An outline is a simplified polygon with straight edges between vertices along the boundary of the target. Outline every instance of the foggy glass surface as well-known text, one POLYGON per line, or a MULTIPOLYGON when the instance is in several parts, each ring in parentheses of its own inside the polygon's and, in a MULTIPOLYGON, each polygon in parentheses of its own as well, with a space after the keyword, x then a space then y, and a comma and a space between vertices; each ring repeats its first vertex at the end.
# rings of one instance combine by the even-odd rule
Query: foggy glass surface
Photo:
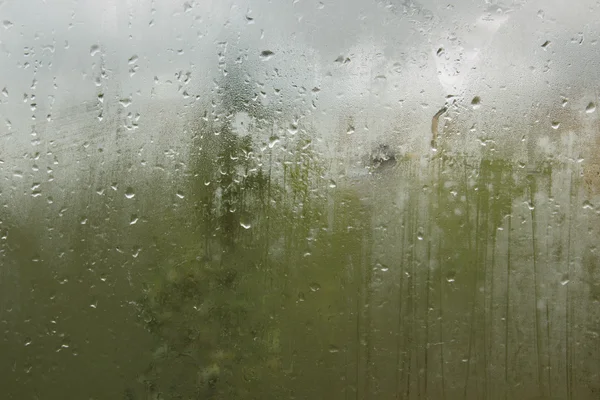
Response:
POLYGON ((600 121, 598 114, 600 67, 600 3, 590 0, 437 1, 367 0, 193 0, 185 1, 129 0, 78 1, 0 0, 0 399, 525 399, 599 399, 600 391, 600 121))

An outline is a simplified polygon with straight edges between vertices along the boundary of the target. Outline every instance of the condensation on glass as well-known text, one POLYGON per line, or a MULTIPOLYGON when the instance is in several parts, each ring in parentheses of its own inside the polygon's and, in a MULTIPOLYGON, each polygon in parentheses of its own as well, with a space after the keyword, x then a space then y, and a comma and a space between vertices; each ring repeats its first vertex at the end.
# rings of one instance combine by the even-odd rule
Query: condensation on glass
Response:
POLYGON ((600 79, 600 5, 592 0, 443 1, 430 0, 157 1, 147 0, 64 1, 0 0, 0 384, 3 399, 599 399, 600 390, 600 131, 598 83, 600 79))

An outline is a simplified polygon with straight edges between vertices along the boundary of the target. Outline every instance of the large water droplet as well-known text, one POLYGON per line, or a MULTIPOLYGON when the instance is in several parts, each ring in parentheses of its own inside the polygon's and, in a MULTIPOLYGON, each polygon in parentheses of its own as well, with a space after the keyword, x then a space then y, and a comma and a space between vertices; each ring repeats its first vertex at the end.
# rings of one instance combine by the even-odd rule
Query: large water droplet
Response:
POLYGON ((481 106, 481 100, 479 96, 476 96, 472 99, 471 104, 473 109, 479 109, 481 106))
POLYGON ((132 187, 130 186, 126 188, 125 196, 127 199, 131 199, 135 197, 135 193, 132 187))
POLYGON ((270 50, 263 50, 260 54, 260 58, 264 61, 266 61, 272 58, 275 53, 270 50))
POLYGON ((596 107, 594 102, 590 102, 587 106, 585 110, 586 113, 591 113, 595 112, 596 108, 596 107))
POLYGON ((275 137, 271 137, 269 141, 268 147, 271 148, 272 148, 279 142, 279 138, 275 137))
POLYGON ((240 222, 240 226, 246 230, 249 230, 251 227, 251 223, 249 221, 243 220, 241 221, 240 222))
POLYGON ((130 98, 126 98, 119 100, 119 103, 125 108, 127 108, 132 103, 132 99, 130 98))
POLYGON ((316 292, 320 290, 321 288, 320 284, 314 282, 310 284, 309 287, 312 292, 316 292))
POLYGON ((90 54, 91 56, 95 56, 100 50, 100 46, 96 44, 95 44, 90 47, 90 54))
POLYGON ((589 202, 591 201, 585 200, 582 205, 583 210, 584 209, 589 209, 591 210, 595 207, 589 202))
POLYGON ((419 228, 418 232, 417 233, 417 238, 420 242, 421 241, 424 239, 424 235, 422 229, 423 228, 419 228))
POLYGON ((456 275, 454 271, 451 271, 446 274, 446 281, 450 283, 454 283, 455 281, 455 277, 456 275))

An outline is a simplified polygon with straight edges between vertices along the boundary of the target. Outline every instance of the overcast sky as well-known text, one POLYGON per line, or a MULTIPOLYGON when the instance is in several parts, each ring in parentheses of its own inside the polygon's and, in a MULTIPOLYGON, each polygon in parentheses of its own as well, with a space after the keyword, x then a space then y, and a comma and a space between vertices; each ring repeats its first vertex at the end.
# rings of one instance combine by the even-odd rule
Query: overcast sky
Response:
POLYGON ((187 104, 195 96, 206 97, 215 89, 214 81, 236 61, 247 65, 252 84, 265 93, 263 101, 279 101, 293 109, 296 116, 316 120, 327 129, 333 129, 348 114, 375 121, 370 134, 380 134, 401 114, 413 131, 427 129, 431 116, 444 104, 446 95, 481 96, 483 106, 509 113, 532 102, 559 102, 561 95, 573 98, 570 106, 583 107, 594 93, 599 71, 600 6, 593 0, 564 1, 560 0, 481 1, 395 0, 197 0, 193 1, 139 0, 0 0, 0 89, 6 88, 0 96, 0 136, 18 143, 31 129, 33 113, 37 121, 49 114, 85 102, 93 104, 98 93, 107 93, 103 102, 116 105, 119 99, 131 99, 130 111, 144 103, 170 100, 187 104), (274 54, 260 57, 266 51, 274 54))

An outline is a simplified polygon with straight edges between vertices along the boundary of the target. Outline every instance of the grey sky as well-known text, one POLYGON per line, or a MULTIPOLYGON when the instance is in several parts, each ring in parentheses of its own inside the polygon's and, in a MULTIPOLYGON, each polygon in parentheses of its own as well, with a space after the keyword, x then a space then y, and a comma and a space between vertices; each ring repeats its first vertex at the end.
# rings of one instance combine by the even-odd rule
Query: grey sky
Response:
POLYGON ((104 103, 115 104, 123 97, 133 101, 126 111, 141 110, 140 105, 170 99, 183 105, 191 103, 194 96, 205 96, 214 89, 214 80, 237 59, 251 66, 252 83, 265 92, 265 101, 276 101, 272 91, 279 89, 283 100, 299 115, 318 122, 326 130, 334 130, 346 113, 352 113, 364 120, 371 135, 386 134, 400 116, 408 131, 426 131, 432 115, 443 105, 445 95, 482 95, 484 106, 509 113, 534 101, 555 101, 549 95, 581 96, 580 104, 598 78, 600 10, 593 0, 567 2, 559 0, 503 1, 400 1, 388 0, 184 1, 132 0, 80 1, 6 0, 0 3, 0 89, 5 87, 8 97, 0 95, 0 136, 27 147, 34 113, 38 122, 48 114, 86 102, 93 104, 98 93, 106 93, 104 103), (275 53, 266 61, 259 56, 264 49, 275 53), (318 85, 319 93, 309 92, 318 85), (190 79, 183 83, 186 71, 190 79))

